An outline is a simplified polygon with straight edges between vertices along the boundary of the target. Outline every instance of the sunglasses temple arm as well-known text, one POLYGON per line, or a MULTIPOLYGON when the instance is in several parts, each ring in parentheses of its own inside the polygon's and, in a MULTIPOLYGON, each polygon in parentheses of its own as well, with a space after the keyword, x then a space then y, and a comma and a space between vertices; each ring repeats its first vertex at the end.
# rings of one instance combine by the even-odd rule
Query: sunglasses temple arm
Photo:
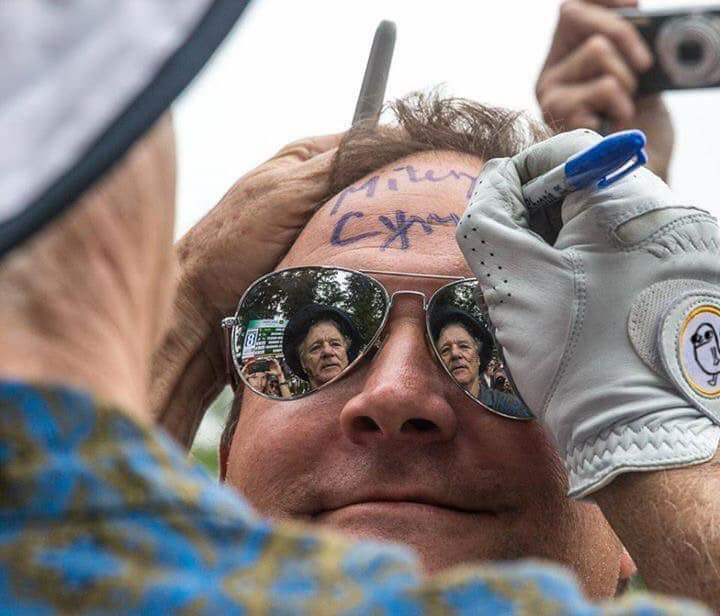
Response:
POLYGON ((222 319, 221 326, 223 330, 224 344, 225 374, 226 383, 229 383, 234 390, 238 384, 235 378, 234 364, 232 356, 232 331, 236 321, 235 316, 222 319))

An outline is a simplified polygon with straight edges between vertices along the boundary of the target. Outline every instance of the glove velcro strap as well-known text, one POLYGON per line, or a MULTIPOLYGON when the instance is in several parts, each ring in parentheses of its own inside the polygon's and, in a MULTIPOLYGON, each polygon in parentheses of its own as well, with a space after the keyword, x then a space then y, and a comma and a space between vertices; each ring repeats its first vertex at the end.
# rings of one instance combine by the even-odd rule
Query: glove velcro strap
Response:
POLYGON ((569 477, 569 497, 581 499, 610 483, 617 475, 627 472, 662 470, 702 463, 712 458, 720 441, 720 426, 715 425, 710 419, 691 409, 679 409, 644 417, 627 424, 616 426, 602 432, 595 438, 570 449, 565 458, 565 464, 569 477))
POLYGON ((716 286, 702 280, 686 279, 674 279, 656 283, 641 292, 635 300, 631 308, 628 319, 628 333, 635 350, 646 365, 663 378, 669 378, 660 357, 658 334, 661 330, 662 320, 668 308, 677 305, 678 301, 688 293, 697 292, 701 293, 713 290, 716 286))

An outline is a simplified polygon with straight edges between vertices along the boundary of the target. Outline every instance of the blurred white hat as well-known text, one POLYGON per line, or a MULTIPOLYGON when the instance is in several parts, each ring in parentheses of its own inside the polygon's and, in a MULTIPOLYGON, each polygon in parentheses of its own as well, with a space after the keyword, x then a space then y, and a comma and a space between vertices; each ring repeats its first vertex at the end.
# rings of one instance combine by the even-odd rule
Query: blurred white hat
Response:
POLYGON ((3 0, 0 4, 0 230, 0 257, 32 234, 75 201, 91 185, 146 132, 201 69, 240 16, 250 0, 3 0))

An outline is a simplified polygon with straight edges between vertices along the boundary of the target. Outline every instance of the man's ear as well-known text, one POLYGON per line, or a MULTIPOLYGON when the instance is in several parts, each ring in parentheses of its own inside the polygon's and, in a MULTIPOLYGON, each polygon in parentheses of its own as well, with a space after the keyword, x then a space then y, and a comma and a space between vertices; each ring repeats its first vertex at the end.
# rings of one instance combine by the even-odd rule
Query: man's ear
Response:
POLYGON ((626 548, 622 545, 622 551, 619 566, 620 564, 619 572, 617 593, 618 595, 626 590, 631 578, 637 574, 637 567, 626 548))

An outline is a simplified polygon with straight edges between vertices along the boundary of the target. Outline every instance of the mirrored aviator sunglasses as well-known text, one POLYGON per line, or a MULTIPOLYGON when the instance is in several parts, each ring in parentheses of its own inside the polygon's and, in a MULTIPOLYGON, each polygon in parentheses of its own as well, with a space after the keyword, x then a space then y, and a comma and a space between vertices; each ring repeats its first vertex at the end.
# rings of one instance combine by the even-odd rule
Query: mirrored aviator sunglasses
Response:
POLYGON ((240 301, 235 316, 223 319, 226 341, 226 362, 228 373, 234 386, 239 385, 238 379, 257 394, 276 400, 294 400, 310 394, 342 378, 365 357, 377 349, 395 297, 404 294, 421 295, 425 312, 427 340, 437 360, 447 374, 468 397, 494 413, 513 419, 533 419, 532 414, 518 396, 503 363, 501 350, 495 342, 486 308, 478 306, 476 300, 477 280, 457 277, 410 273, 351 270, 331 267, 299 267, 277 271, 260 278, 247 289, 240 301), (428 300, 425 294, 416 290, 397 290, 391 294, 373 275, 450 281, 433 293, 428 300))

